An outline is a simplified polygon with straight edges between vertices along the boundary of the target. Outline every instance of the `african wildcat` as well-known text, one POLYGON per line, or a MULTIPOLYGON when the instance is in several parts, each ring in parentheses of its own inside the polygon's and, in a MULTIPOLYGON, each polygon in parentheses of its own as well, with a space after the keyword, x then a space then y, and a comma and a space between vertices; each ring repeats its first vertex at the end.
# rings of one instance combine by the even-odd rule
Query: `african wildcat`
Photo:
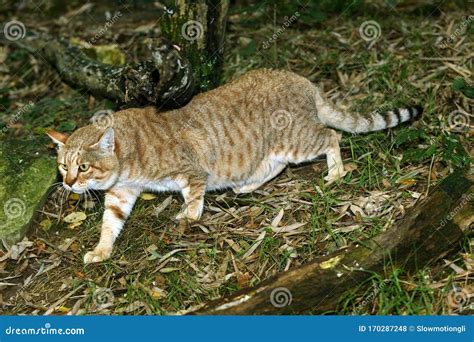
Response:
POLYGON ((326 154, 329 173, 324 179, 331 182, 345 175, 339 147, 340 135, 328 126, 355 133, 374 131, 396 126, 421 114, 422 108, 415 106, 381 113, 376 111, 365 116, 342 111, 334 107, 309 80, 288 71, 256 70, 214 90, 196 96, 184 108, 158 113, 152 108, 122 110, 112 115, 108 124, 104 126, 97 123, 78 129, 70 137, 50 130, 48 134, 58 146, 57 160, 65 189, 78 193, 91 189, 106 190, 104 214, 100 240, 97 246, 83 257, 86 263, 99 262, 110 257, 114 241, 119 234, 137 198, 142 191, 181 191, 186 207, 176 218, 198 220, 202 214, 204 193, 208 190, 231 188, 238 193, 251 192, 280 173, 288 163, 299 163, 313 159, 322 154, 326 154))

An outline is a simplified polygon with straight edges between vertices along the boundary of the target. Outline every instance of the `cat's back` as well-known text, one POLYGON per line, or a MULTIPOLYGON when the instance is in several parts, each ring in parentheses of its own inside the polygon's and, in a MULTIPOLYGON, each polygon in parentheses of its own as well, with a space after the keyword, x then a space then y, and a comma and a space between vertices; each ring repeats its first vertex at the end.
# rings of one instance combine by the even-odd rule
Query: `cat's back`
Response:
POLYGON ((248 72, 217 88, 205 93, 199 94, 194 97, 192 102, 198 103, 209 102, 219 99, 228 104, 237 103, 245 101, 253 101, 257 102, 265 100, 269 101, 289 95, 304 95, 312 86, 309 80, 292 72, 284 70, 264 69, 257 69, 248 72))
POLYGON ((130 128, 135 126, 135 124, 140 125, 146 122, 152 122, 156 121, 157 117, 157 111, 155 107, 149 106, 142 108, 133 108, 123 109, 118 111, 113 114, 109 120, 114 128, 119 128, 123 126, 130 128))
POLYGON ((165 138, 169 139, 181 126, 183 121, 180 112, 175 110, 171 111, 161 112, 155 107, 150 106, 142 108, 133 108, 125 109, 115 112, 110 120, 115 130, 121 135, 136 138, 138 134, 140 137, 157 138, 165 138))
POLYGON ((314 105, 314 87, 309 80, 290 71, 267 69, 258 69, 249 72, 215 89, 195 96, 192 100, 183 110, 186 117, 192 117, 196 120, 207 123, 212 122, 220 126, 235 127, 235 125, 259 127, 263 129, 274 114, 282 111, 289 112, 298 117, 302 113, 308 113, 314 105))
POLYGON ((160 113, 155 107, 135 108, 126 109, 116 112, 112 120, 114 128, 124 128, 128 130, 141 129, 143 125, 153 127, 166 127, 173 130, 175 125, 180 126, 190 120, 206 119, 215 122, 231 116, 235 118, 242 116, 245 118, 250 117, 254 114, 258 117, 266 113, 270 114, 279 110, 288 110, 298 112, 299 108, 312 101, 313 93, 313 86, 309 80, 290 71, 269 69, 257 69, 248 72, 221 86, 207 92, 198 94, 183 108, 160 113))

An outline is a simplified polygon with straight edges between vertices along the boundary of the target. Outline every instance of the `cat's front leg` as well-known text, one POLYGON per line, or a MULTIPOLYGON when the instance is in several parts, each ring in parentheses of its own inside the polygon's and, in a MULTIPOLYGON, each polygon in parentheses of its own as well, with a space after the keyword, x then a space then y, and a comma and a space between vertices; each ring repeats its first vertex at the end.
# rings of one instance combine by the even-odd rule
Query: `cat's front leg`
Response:
POLYGON ((87 252, 84 257, 84 262, 89 263, 100 262, 109 258, 111 255, 114 242, 122 229, 125 222, 130 213, 137 198, 140 193, 139 189, 121 188, 112 188, 106 193, 105 200, 105 210, 104 212, 100 238, 98 245, 91 251, 87 252))
POLYGON ((190 177, 183 185, 181 190, 185 203, 185 209, 181 213, 177 215, 176 219, 179 220, 185 219, 194 220, 198 220, 201 216, 203 211, 204 201, 204 196, 206 188, 207 181, 205 178, 197 177, 190 177))

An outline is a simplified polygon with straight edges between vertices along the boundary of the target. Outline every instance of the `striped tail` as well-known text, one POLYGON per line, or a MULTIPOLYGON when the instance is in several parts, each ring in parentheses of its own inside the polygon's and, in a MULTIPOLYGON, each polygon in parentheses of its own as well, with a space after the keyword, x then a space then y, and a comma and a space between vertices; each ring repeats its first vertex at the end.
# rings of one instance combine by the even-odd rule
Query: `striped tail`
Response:
POLYGON ((322 123, 330 127, 353 133, 363 133, 381 130, 396 126, 400 124, 414 119, 420 116, 423 111, 423 107, 416 105, 385 111, 377 110, 367 115, 363 115, 356 113, 345 112, 338 110, 331 106, 331 110, 327 110, 318 111, 318 117, 322 123))

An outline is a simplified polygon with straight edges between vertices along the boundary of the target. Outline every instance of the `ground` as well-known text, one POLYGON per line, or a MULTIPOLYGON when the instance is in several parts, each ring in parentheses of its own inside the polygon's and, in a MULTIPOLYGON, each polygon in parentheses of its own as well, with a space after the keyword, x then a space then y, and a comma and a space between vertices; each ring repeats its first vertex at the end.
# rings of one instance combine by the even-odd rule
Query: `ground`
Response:
MULTIPOLYGON (((9 252, 0 252, 0 284, 2 313, 13 314, 171 314, 187 312, 207 301, 255 284, 275 274, 378 234, 404 215, 405 211, 427 196, 428 190, 455 168, 469 167, 472 154, 472 72, 473 68, 472 15, 464 2, 445 2, 437 5, 404 1, 395 6, 390 1, 361 5, 362 1, 325 1, 317 3, 300 1, 292 5, 261 2, 231 6, 226 44, 223 83, 254 68, 271 67, 291 70, 321 85, 329 97, 338 104, 365 113, 404 104, 420 103, 425 109, 424 117, 417 122, 390 130, 363 135, 344 134, 341 146, 346 167, 350 172, 339 182, 326 186, 323 181, 325 161, 288 168, 281 175, 252 194, 236 195, 230 191, 207 194, 203 219, 194 224, 176 224, 172 219, 180 209, 183 200, 176 194, 144 195, 137 203, 109 261, 100 264, 84 265, 82 256, 98 242, 104 195, 97 193, 91 198, 77 198, 58 188, 53 191, 25 239, 9 252)), ((3 45, 0 49, 0 102, 3 125, 7 125, 6 137, 33 138, 46 149, 52 147, 44 136, 44 128, 52 128, 67 132, 83 125, 99 110, 116 109, 113 104, 77 91, 64 84, 54 70, 44 64, 40 55, 3 45), (14 115, 30 101, 34 104, 18 117, 14 115)), ((472 242, 466 238, 456 254, 447 256, 444 262, 408 275, 401 269, 388 269, 387 274, 375 274, 371 280, 343 298, 333 314, 466 314, 474 276, 472 242)), ((129 59, 136 59, 134 42, 145 37, 156 28, 156 9, 137 16, 140 6, 83 6, 72 1, 67 9, 44 5, 26 11, 12 5, 0 13, 2 21, 21 20, 27 28, 48 27, 52 32, 87 41, 105 27, 105 11, 122 11, 123 15, 100 36, 98 43, 106 45, 116 42, 129 59)))

